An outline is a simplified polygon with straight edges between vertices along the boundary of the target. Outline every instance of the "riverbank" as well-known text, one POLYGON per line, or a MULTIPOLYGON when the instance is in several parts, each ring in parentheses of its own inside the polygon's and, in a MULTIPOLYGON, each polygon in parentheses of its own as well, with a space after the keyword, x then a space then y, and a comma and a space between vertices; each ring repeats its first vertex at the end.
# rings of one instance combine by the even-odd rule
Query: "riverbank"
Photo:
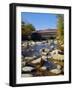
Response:
POLYGON ((26 77, 31 76, 29 77, 42 76, 51 76, 64 75, 64 55, 63 51, 57 49, 57 42, 53 40, 48 40, 46 41, 36 41, 38 42, 30 41, 26 42, 28 41, 26 41, 22 43, 22 54, 23 58, 22 59, 22 63, 21 61, 22 65, 20 66, 22 66, 21 70, 22 74, 21 75, 22 77, 26 77))

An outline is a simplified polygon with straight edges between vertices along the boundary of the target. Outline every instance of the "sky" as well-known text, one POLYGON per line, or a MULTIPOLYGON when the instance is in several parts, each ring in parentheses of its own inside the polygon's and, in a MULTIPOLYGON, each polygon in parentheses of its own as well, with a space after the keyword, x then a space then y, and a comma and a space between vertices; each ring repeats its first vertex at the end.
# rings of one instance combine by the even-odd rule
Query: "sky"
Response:
POLYGON ((56 29, 57 27, 57 15, 56 14, 42 13, 36 13, 26 12, 22 12, 21 15, 21 21, 25 21, 24 22, 32 24, 35 28, 37 30, 50 29, 56 29))

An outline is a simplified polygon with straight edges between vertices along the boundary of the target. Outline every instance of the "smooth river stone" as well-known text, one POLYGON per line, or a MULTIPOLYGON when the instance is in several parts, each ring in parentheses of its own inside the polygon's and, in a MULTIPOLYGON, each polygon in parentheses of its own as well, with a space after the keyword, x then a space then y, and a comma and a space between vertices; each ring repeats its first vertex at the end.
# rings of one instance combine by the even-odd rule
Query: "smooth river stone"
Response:
POLYGON ((57 69, 61 69, 61 65, 57 65, 57 69))
POLYGON ((34 69, 34 68, 29 66, 26 66, 22 68, 22 71, 26 71, 24 72, 29 71, 35 70, 34 69))
POLYGON ((41 58, 39 58, 37 59, 32 61, 31 63, 33 64, 40 63, 41 62, 41 58))
POLYGON ((39 69, 44 70, 48 69, 44 66, 43 66, 39 69))
POLYGON ((33 75, 31 74, 22 74, 21 77, 33 77, 33 75))
POLYGON ((60 74, 61 72, 61 70, 57 69, 53 69, 49 71, 55 74, 60 74))

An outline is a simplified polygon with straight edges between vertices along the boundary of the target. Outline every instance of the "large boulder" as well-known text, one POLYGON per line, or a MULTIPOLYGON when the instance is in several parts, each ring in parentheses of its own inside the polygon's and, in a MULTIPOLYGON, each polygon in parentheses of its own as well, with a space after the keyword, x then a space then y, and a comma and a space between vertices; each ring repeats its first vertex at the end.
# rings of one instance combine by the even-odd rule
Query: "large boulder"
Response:
POLYGON ((43 55, 42 54, 41 59, 46 60, 47 56, 43 55))
POLYGON ((61 65, 57 65, 57 69, 61 69, 63 67, 61 65))
POLYGON ((43 71, 48 69, 47 68, 46 66, 41 66, 43 67, 39 67, 41 68, 39 69, 43 71))
POLYGON ((59 69, 54 69, 50 70, 50 72, 56 74, 60 74, 61 72, 61 70, 59 69))
POLYGON ((31 61, 32 64, 36 64, 41 62, 41 58, 37 58, 36 60, 31 61))
POLYGON ((61 51, 57 49, 56 49, 52 51, 51 54, 52 56, 56 54, 59 54, 57 53, 61 51))
POLYGON ((54 56, 53 54, 53 59, 61 61, 64 61, 64 55, 56 54, 54 56))
POLYGON ((57 50, 53 50, 51 53, 52 58, 56 60, 64 61, 64 56, 65 55, 61 54, 61 50, 55 49, 57 50))
POLYGON ((34 70, 34 67, 28 66, 24 66, 26 67, 22 67, 22 72, 30 72, 34 70))

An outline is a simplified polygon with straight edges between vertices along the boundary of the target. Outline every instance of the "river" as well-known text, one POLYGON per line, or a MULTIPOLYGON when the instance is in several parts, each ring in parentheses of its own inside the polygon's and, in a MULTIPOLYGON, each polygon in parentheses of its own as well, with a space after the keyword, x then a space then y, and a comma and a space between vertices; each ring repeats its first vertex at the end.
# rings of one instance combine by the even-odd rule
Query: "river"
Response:
POLYGON ((42 50, 40 49, 44 49, 43 48, 48 50, 52 50, 56 48, 58 46, 53 42, 55 41, 51 41, 51 43, 49 40, 50 44, 46 43, 48 42, 42 43, 44 42, 37 43, 37 42, 32 46, 27 47, 29 48, 22 48, 22 54, 24 57, 29 56, 27 57, 37 56, 41 55, 40 51, 42 50))

